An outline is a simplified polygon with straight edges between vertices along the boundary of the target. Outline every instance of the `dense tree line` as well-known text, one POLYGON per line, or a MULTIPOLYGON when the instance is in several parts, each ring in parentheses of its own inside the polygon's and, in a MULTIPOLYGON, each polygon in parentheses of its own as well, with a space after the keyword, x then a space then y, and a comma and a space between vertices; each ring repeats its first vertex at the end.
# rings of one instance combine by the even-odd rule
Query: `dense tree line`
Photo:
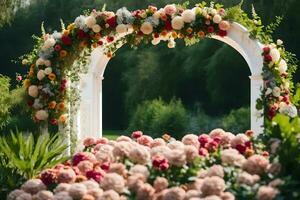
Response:
MULTIPOLYGON (((109 64, 105 73, 104 86, 104 128, 115 129, 126 129, 130 118, 134 113, 138 105, 145 101, 160 98, 169 103, 173 98, 181 99, 183 104, 190 113, 201 111, 213 117, 228 114, 231 110, 249 106, 250 92, 250 81, 247 77, 251 74, 247 64, 237 52, 228 46, 216 41, 207 39, 191 47, 185 47, 179 42, 176 49, 168 49, 164 43, 154 47, 149 45, 141 47, 138 51, 131 49, 126 45, 120 49, 109 64)), ((5 25, 0 31, 1 48, 0 73, 13 77, 15 72, 24 73, 28 70, 20 67, 19 63, 10 62, 31 49, 34 43, 30 36, 34 34, 40 35, 40 24, 45 21, 45 27, 48 32, 60 29, 60 18, 66 23, 70 23, 85 10, 96 8, 101 9, 105 3, 107 9, 114 11, 121 7, 126 6, 129 10, 143 8, 150 4, 154 4, 159 7, 163 6, 168 3, 181 3, 185 1, 171 0, 142 1, 136 0, 74 0, 70 1, 56 0, 32 0, 30 6, 18 10, 15 14, 15 19, 11 25, 5 25)), ((300 2, 296 0, 245 0, 242 7, 250 13, 252 3, 258 14, 262 16, 263 22, 267 24, 273 21, 276 15, 284 15, 284 20, 276 32, 274 38, 281 38, 285 43, 288 50, 300 55, 300 50, 297 45, 300 41, 300 18, 298 14, 300 2)), ((240 0, 220 0, 226 7, 238 4, 240 0)), ((299 70, 294 80, 299 81, 299 70)), ((189 4, 193 5, 199 1, 192 0, 189 4)))

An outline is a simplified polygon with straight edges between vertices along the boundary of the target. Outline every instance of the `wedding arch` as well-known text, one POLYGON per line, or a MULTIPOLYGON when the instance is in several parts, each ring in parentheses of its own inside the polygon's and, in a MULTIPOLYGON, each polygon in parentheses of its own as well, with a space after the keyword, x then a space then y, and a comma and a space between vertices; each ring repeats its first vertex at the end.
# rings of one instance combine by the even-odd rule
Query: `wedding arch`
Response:
POLYGON ((116 13, 104 10, 100 11, 93 10, 90 14, 78 16, 67 28, 62 22, 62 31, 46 34, 43 29, 43 36, 37 39, 37 43, 34 50, 23 58, 22 63, 30 68, 23 83, 27 91, 27 102, 32 113, 33 119, 38 123, 50 126, 59 126, 60 131, 69 136, 71 132, 76 132, 79 139, 88 136, 102 136, 102 82, 106 65, 120 47, 126 43, 134 48, 143 43, 156 45, 162 41, 166 41, 169 48, 174 48, 178 39, 183 39, 188 47, 206 37, 222 41, 238 51, 246 61, 251 71, 251 128, 258 134, 263 133, 265 123, 272 122, 273 117, 279 113, 293 117, 297 116, 297 109, 290 98, 293 87, 291 80, 294 69, 291 64, 292 60, 289 53, 285 51, 282 41, 273 42, 271 35, 271 29, 275 27, 276 23, 266 27, 262 25, 259 17, 253 11, 253 18, 249 18, 239 6, 224 9, 222 5, 213 3, 209 5, 200 2, 193 8, 187 8, 187 5, 179 5, 171 4, 159 9, 151 5, 147 9, 137 10, 131 12, 124 8, 119 9, 116 13))

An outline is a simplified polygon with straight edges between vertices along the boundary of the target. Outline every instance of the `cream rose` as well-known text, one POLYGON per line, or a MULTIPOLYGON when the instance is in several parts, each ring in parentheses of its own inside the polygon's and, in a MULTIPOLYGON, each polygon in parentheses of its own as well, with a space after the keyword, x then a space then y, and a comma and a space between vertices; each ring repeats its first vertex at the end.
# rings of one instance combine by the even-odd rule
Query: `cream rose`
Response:
POLYGON ((46 75, 50 75, 48 74, 52 73, 52 68, 51 67, 47 67, 48 68, 45 68, 44 72, 46 75))
POLYGON ((93 25, 92 28, 93 32, 98 33, 101 31, 101 27, 97 24, 93 25))
POLYGON ((141 25, 140 29, 144 34, 148 35, 152 33, 153 31, 153 27, 151 23, 149 22, 145 22, 141 25))
POLYGON ((215 16, 214 14, 213 21, 213 22, 218 24, 222 21, 222 17, 218 14, 216 14, 215 16))
POLYGON ((96 20, 95 17, 91 16, 88 16, 85 20, 85 25, 86 23, 87 27, 91 28, 96 24, 96 20))
POLYGON ((272 61, 274 62, 278 62, 280 58, 280 53, 278 49, 275 48, 271 49, 270 54, 271 58, 272 56, 272 61))
POLYGON ((123 24, 119 24, 118 26, 117 24, 116 31, 116 32, 120 34, 125 33, 126 33, 128 29, 127 25, 123 24))
POLYGON ((39 120, 44 121, 48 119, 48 112, 44 110, 40 110, 36 112, 35 117, 39 120))
POLYGON ((181 30, 183 28, 184 24, 183 18, 179 16, 177 16, 173 18, 171 22, 172 28, 175 30, 181 30))
POLYGON ((176 9, 177 10, 175 5, 173 4, 169 4, 171 5, 166 5, 164 8, 165 13, 168 15, 172 15, 176 13, 176 9))
POLYGON ((39 70, 37 74, 38 81, 39 79, 40 81, 45 77, 45 73, 44 70, 39 70))
POLYGON ((275 97, 279 97, 281 92, 281 89, 278 87, 274 87, 272 91, 273 96, 275 97))
POLYGON ((29 96, 34 97, 32 98, 36 98, 37 97, 39 92, 38 91, 38 87, 36 85, 32 85, 28 88, 28 92, 29 96))
POLYGON ((182 15, 183 21, 187 23, 190 23, 194 21, 196 16, 194 11, 189 9, 188 9, 184 11, 183 11, 181 15, 182 15))
POLYGON ((228 21, 222 20, 219 24, 219 28, 222 30, 226 31, 229 30, 230 26, 230 23, 228 21))
POLYGON ((281 59, 278 65, 278 70, 281 74, 286 72, 287 70, 287 64, 285 60, 281 59))

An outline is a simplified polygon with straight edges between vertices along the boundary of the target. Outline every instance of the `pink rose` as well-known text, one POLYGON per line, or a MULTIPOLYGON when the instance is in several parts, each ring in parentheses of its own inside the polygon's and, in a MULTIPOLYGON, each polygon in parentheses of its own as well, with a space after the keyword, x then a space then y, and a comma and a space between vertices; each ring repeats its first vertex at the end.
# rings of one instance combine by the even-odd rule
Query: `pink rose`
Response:
POLYGON ((209 153, 207 149, 205 148, 200 148, 198 153, 200 154, 198 155, 205 157, 209 155, 209 153))
POLYGON ((219 25, 220 30, 227 31, 228 31, 230 27, 230 23, 227 21, 224 20, 220 22, 219 25))
POLYGON ((175 5, 173 4, 168 4, 170 5, 166 5, 164 8, 165 13, 168 15, 172 15, 177 12, 175 11, 177 10, 175 5))
POLYGON ((97 144, 97 140, 96 139, 92 137, 87 137, 89 138, 84 139, 83 143, 85 147, 89 147, 93 145, 97 144))
POLYGON ((143 132, 141 131, 134 131, 131 136, 131 137, 136 139, 142 136, 143 134, 143 132))
POLYGON ((96 160, 95 156, 91 153, 87 152, 80 152, 76 154, 73 157, 72 162, 73 166, 77 166, 79 163, 80 162, 86 160, 88 160, 92 162, 95 162, 96 160))
POLYGON ((199 142, 201 147, 204 147, 206 143, 207 143, 212 140, 211 139, 209 136, 210 135, 204 134, 203 134, 199 136, 198 139, 199 142))
POLYGON ((104 176, 104 175, 101 171, 97 170, 91 170, 87 172, 86 173, 86 177, 89 179, 93 179, 97 182, 100 182, 104 176))
POLYGON ((153 141, 152 137, 145 135, 142 136, 138 138, 137 137, 137 142, 142 145, 150 147, 152 142, 153 142, 153 141))

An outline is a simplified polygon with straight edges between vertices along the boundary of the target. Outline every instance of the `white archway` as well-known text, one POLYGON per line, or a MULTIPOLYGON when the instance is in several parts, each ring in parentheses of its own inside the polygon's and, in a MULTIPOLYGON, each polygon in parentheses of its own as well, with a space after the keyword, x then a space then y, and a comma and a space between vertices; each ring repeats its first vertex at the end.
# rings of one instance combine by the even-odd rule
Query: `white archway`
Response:
MULTIPOLYGON (((92 53, 91 58, 91 62, 88 73, 83 75, 80 82, 81 96, 81 103, 79 111, 76 117, 78 124, 77 130, 79 140, 89 136, 97 137, 102 136, 102 84, 104 72, 109 59, 104 53, 101 48, 97 48, 92 53)), ((240 53, 246 61, 250 69, 251 73, 250 77, 251 81, 251 129, 257 134, 263 133, 263 125, 264 121, 261 109, 259 112, 256 108, 256 101, 261 97, 261 90, 263 87, 262 71, 263 63, 263 58, 261 54, 263 46, 259 41, 249 37, 250 35, 247 29, 243 26, 234 22, 231 26, 226 37, 214 36, 212 38, 223 42, 229 45, 240 53)))

